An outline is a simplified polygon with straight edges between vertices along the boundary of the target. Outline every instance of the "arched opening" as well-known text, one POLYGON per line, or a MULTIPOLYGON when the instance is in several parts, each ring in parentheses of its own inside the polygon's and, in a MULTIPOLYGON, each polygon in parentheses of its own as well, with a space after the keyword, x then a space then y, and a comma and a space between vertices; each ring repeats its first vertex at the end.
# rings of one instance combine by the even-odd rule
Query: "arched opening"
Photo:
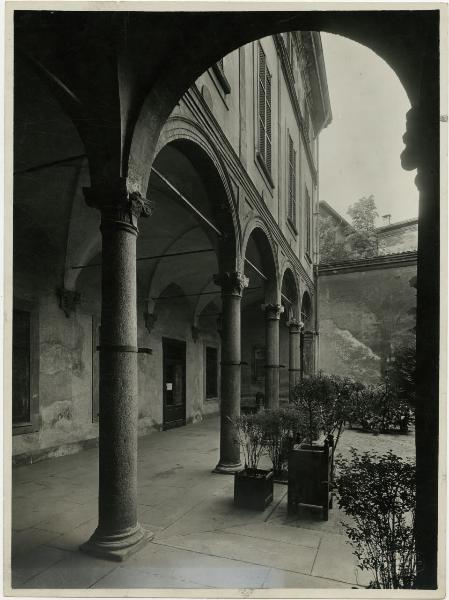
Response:
MULTIPOLYGON (((37 23, 46 25, 46 36, 37 36, 27 22, 30 12, 18 24, 16 43, 43 64, 59 94, 63 96, 68 90, 77 107, 74 112, 90 153, 89 161, 93 182, 108 180, 111 187, 126 176, 132 192, 146 192, 158 136, 166 119, 181 96, 204 69, 229 51, 251 40, 286 30, 330 31, 342 34, 364 43, 386 59, 399 75, 415 108, 411 114, 408 158, 404 162, 411 170, 420 165, 421 204, 420 267, 418 282, 418 372, 421 377, 417 423, 425 434, 420 437, 421 474, 427 483, 418 493, 421 504, 421 524, 430 516, 423 509, 430 496, 436 500, 438 428, 438 325, 435 319, 438 309, 438 188, 438 60, 437 11, 397 11, 390 15, 387 11, 307 11, 303 13, 194 14, 165 16, 141 13, 123 13, 126 21, 101 19, 81 12, 68 21, 60 14, 42 12, 37 23), (126 27, 128 44, 117 44, 118 53, 110 51, 110 41, 122 34, 126 27), (80 69, 88 56, 96 56, 95 68, 80 69), (66 47, 82 49, 71 57, 60 50, 66 47), (212 41, 203 34, 212 27, 215 34, 212 41), (164 35, 157 34, 157 28, 165 25, 164 35), (115 58, 120 52, 120 70, 115 63, 115 58), (90 18, 95 22, 91 28, 84 26, 90 18), (73 59, 75 64, 63 64, 73 59), (104 107, 103 115, 98 107, 104 107)), ((424 561, 428 582, 434 582, 436 544, 424 561)), ((432 505, 431 523, 435 525, 436 501, 432 505)), ((427 532, 422 546, 431 546, 435 539, 427 541, 427 532)), ((265 197, 269 206, 269 190, 265 197)))
POLYGON ((267 403, 267 373, 270 368, 270 350, 267 346, 266 313, 268 307, 277 305, 279 296, 277 269, 272 243, 269 239, 267 233, 261 227, 256 225, 250 232, 244 247, 244 265, 245 274, 249 280, 249 287, 243 291, 241 324, 242 330, 242 405, 252 405, 257 401, 260 405, 263 395, 265 404, 267 403))
POLYGON ((301 375, 305 376, 313 374, 315 370, 314 326, 313 315, 313 309, 310 294, 306 291, 305 291, 302 298, 301 307, 301 320, 303 324, 303 328, 301 334, 301 348, 300 353, 301 371, 301 375))
POLYGON ((214 281, 214 274, 235 268, 238 235, 234 226, 232 201, 212 160, 200 146, 190 140, 177 138, 163 145, 156 158, 149 184, 148 193, 155 205, 151 219, 141 220, 137 249, 138 310, 141 343, 151 347, 152 357, 143 354, 139 358, 139 389, 152 391, 145 398, 150 400, 152 418, 165 429, 202 419, 203 414, 217 412, 219 407, 220 371, 219 367, 220 341, 217 319, 221 310, 221 290, 214 281), (153 364, 162 362, 162 371, 155 374, 153 364), (183 378, 173 377, 183 372, 183 378), (183 393, 176 391, 181 386, 183 393))

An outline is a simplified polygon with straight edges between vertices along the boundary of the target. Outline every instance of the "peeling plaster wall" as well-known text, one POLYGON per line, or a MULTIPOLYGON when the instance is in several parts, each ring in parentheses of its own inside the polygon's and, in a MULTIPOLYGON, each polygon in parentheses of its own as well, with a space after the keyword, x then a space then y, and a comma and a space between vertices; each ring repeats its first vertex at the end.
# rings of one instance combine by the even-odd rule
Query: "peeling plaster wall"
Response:
POLYGON ((76 444, 72 449, 71 444, 94 438, 98 435, 97 425, 92 422, 92 355, 91 351, 92 337, 91 316, 77 312, 67 319, 59 307, 55 294, 41 297, 39 304, 39 350, 40 356, 39 379, 39 400, 40 426, 38 432, 12 436, 12 455, 38 451, 48 448, 61 447, 52 455, 60 455, 77 451, 76 444))
POLYGON ((319 302, 320 326, 320 369, 326 372, 352 377, 367 383, 375 383, 379 381, 390 353, 396 348, 414 343, 414 335, 416 299, 416 290, 410 284, 416 273, 416 265, 408 265, 362 271, 320 275, 319 282, 320 289, 319 302))
MULTIPOLYGON (((12 436, 12 456, 26 455, 36 457, 46 450, 46 456, 59 456, 83 450, 87 441, 93 442, 98 436, 98 423, 93 420, 93 386, 98 363, 95 359, 95 347, 97 342, 93 337, 92 321, 99 323, 99 315, 87 313, 88 308, 99 308, 99 302, 94 303, 95 291, 92 286, 88 295, 85 287, 87 302, 82 303, 68 319, 59 307, 56 294, 43 294, 39 300, 39 348, 40 358, 39 381, 39 404, 40 424, 37 432, 12 436)), ((153 354, 138 354, 139 436, 162 428, 163 413, 162 398, 162 337, 186 340, 186 422, 200 422, 204 415, 219 412, 219 399, 205 401, 204 350, 206 344, 215 345, 220 353, 220 339, 215 329, 202 331, 199 340, 195 343, 192 338, 191 321, 172 307, 160 308, 156 325, 150 336, 145 328, 143 306, 139 306, 138 343, 139 347, 151 347, 153 354)), ((19 289, 27 288, 23 280, 19 289)))

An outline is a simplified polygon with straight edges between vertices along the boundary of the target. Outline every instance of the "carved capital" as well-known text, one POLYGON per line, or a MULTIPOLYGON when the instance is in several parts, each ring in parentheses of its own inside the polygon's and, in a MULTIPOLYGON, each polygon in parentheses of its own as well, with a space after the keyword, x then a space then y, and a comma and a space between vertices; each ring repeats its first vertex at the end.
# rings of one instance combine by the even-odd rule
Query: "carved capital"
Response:
POLYGON ((406 170, 412 170, 418 167, 420 156, 423 131, 423 124, 422 113, 418 107, 413 107, 406 113, 406 131, 402 138, 405 145, 405 148, 401 154, 401 161, 402 167, 406 170))
POLYGON ((290 319, 288 323, 289 333, 292 334, 296 334, 300 333, 304 326, 303 322, 302 322, 297 319, 293 318, 291 319, 290 319))
POLYGON ((249 280, 243 273, 239 272, 226 272, 213 275, 214 283, 222 288, 222 292, 226 294, 236 294, 241 295, 244 288, 248 287, 249 280))
POLYGON ((57 293, 59 301, 59 306, 65 314, 68 319, 75 310, 77 306, 80 302, 81 296, 79 292, 68 290, 64 288, 57 289, 57 293))
POLYGON ((265 313, 267 319, 272 320, 278 320, 280 319, 280 315, 284 312, 284 306, 280 304, 274 304, 268 303, 270 304, 264 304, 262 305, 262 309, 265 313))
POLYGON ((125 178, 120 178, 119 180, 101 185, 93 186, 89 188, 84 188, 85 200, 88 206, 96 208, 101 211, 102 219, 102 225, 113 223, 128 225, 137 230, 137 218, 150 216, 153 210, 154 203, 145 197, 138 191, 129 189, 125 178))
POLYGON ((144 316, 145 322, 145 327, 150 335, 152 331, 157 320, 157 315, 153 313, 144 312, 144 316))
POLYGON ((406 170, 410 170, 419 169, 415 181, 417 188, 421 191, 430 185, 435 178, 434 165, 438 151, 438 147, 432 141, 432 136, 439 127, 438 116, 430 113, 415 105, 408 111, 406 117, 406 132, 403 136, 405 147, 401 154, 401 161, 402 167, 406 170))

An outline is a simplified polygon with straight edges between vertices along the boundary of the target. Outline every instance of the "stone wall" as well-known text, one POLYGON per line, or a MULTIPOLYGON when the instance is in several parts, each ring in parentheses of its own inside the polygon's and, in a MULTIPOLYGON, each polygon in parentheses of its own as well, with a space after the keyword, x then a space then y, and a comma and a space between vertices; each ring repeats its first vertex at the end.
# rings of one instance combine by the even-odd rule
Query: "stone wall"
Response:
POLYGON ((416 290, 412 285, 416 277, 416 253, 409 253, 408 259, 390 256, 361 261, 352 261, 352 266, 342 263, 321 269, 319 275, 320 369, 327 373, 349 376, 367 383, 375 383, 379 381, 392 352, 399 347, 414 344, 414 336, 416 301, 416 290))

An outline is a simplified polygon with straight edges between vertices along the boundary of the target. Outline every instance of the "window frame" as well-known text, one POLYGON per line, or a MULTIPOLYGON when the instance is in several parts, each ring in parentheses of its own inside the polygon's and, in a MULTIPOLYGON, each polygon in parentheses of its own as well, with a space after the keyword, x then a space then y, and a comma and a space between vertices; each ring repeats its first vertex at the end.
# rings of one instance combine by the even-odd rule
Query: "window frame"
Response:
POLYGON ((257 42, 257 53, 256 80, 257 84, 256 123, 256 156, 257 160, 269 182, 270 186, 274 189, 274 184, 272 178, 272 146, 273 142, 272 129, 272 76, 267 63, 266 54, 260 42, 257 42))
POLYGON ((312 244, 312 215, 313 215, 311 203, 311 197, 307 185, 305 185, 305 223, 306 227, 305 244, 305 253, 308 259, 311 260, 312 244))
POLYGON ((292 138, 289 131, 287 131, 287 158, 286 162, 287 170, 287 222, 293 230, 296 236, 297 234, 298 196, 297 191, 297 152, 292 138))
MULTIPOLYGON (((12 432, 13 436, 32 433, 39 431, 40 427, 39 408, 39 316, 37 304, 29 301, 24 300, 17 298, 13 298, 13 313, 12 318, 14 322, 14 311, 17 310, 29 313, 29 406, 30 418, 28 422, 16 423, 13 422, 13 405, 14 399, 13 394, 13 390, 11 387, 11 418, 12 432)), ((10 382, 13 388, 13 375, 10 382)))

